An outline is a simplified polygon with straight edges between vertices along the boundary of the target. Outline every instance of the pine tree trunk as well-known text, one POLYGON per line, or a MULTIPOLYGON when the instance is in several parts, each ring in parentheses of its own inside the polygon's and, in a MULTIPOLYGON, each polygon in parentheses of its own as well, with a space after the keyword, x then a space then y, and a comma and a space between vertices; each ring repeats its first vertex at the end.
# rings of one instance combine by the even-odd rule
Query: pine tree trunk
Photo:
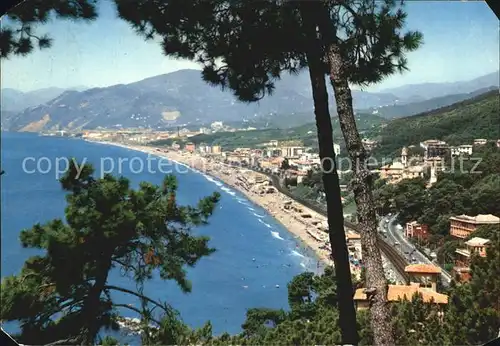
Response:
POLYGON ((320 47, 316 38, 316 27, 314 23, 313 11, 309 10, 308 5, 315 5, 314 2, 304 2, 301 7, 305 30, 310 47, 307 56, 314 103, 314 110, 318 135, 319 153, 323 168, 322 178, 326 197, 329 237, 335 269, 339 315, 339 324, 341 331, 342 344, 356 345, 358 341, 356 314, 353 298, 353 287, 344 224, 340 185, 333 146, 333 132, 329 110, 327 91, 320 47))
POLYGON ((388 288, 382 264, 381 254, 377 244, 377 222, 372 192, 372 176, 367 166, 367 154, 364 148, 357 128, 353 111, 351 91, 348 84, 348 78, 338 46, 331 44, 327 53, 330 68, 330 80, 334 90, 338 116, 341 128, 354 171, 353 190, 357 207, 357 214, 361 235, 363 262, 366 268, 366 288, 375 289, 370 311, 371 317, 371 325, 374 335, 374 345, 393 345, 394 341, 392 332, 390 311, 387 301, 387 292, 388 288))
POLYGON ((102 313, 101 309, 101 296, 107 281, 108 275, 111 268, 111 260, 108 264, 102 266, 105 268, 99 268, 99 272, 96 277, 94 285, 90 289, 82 309, 83 327, 81 333, 81 338, 80 343, 83 345, 94 345, 97 336, 101 327, 102 323, 99 321, 102 313))

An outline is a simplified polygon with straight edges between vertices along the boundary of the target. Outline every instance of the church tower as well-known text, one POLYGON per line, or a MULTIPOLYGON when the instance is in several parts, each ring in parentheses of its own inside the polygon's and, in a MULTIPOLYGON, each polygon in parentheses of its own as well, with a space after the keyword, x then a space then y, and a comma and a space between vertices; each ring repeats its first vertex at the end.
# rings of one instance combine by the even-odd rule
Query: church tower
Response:
POLYGON ((408 162, 408 149, 405 147, 402 148, 401 157, 401 162, 406 169, 408 162))

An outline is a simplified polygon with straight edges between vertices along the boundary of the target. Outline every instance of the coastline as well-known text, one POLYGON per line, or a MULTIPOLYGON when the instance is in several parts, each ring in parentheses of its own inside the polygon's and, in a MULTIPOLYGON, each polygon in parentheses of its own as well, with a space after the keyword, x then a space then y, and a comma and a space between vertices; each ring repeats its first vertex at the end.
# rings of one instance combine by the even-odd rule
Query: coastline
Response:
MULTIPOLYGON (((241 193, 250 201, 262 208, 298 240, 314 253, 315 257, 319 260, 320 267, 332 266, 333 262, 330 258, 330 250, 328 235, 325 231, 327 227, 327 219, 323 216, 291 199, 274 188, 269 180, 265 175, 240 167, 235 167, 203 157, 197 154, 179 152, 170 150, 166 152, 153 147, 113 142, 86 140, 89 142, 116 146, 148 154, 154 156, 164 158, 176 164, 188 166, 196 172, 207 175, 218 180, 241 193)), ((351 265, 351 274, 360 276, 360 270, 351 265)))

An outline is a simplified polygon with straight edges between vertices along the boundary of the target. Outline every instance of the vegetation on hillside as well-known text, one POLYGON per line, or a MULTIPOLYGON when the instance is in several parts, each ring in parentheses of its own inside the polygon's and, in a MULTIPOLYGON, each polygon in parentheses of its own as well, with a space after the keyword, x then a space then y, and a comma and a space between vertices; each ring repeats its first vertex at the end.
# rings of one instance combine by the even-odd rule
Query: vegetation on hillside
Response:
POLYGON ((377 134, 381 140, 376 152, 376 156, 397 156, 403 146, 416 145, 423 141, 430 139, 437 139, 447 141, 450 145, 471 144, 475 138, 500 139, 500 100, 498 96, 498 89, 481 95, 474 98, 429 112, 391 121, 377 134))
MULTIPOLYGON (((318 148, 317 131, 316 126, 313 122, 308 124, 290 128, 282 128, 262 129, 246 131, 224 132, 219 132, 211 134, 200 134, 192 137, 179 139, 174 138, 165 140, 155 141, 149 145, 158 146, 170 145, 175 142, 182 144, 189 142, 199 145, 203 143, 207 145, 220 145, 226 150, 233 150, 236 148, 256 148, 263 144, 267 143, 271 140, 285 141, 294 140, 299 140, 303 142, 305 146, 310 146, 316 149, 318 148)), ((362 131, 376 127, 385 123, 385 120, 375 115, 364 114, 357 116, 357 127, 362 131)), ((334 142, 341 144, 344 147, 342 135, 338 122, 338 118, 332 118, 334 142)))
MULTIPOLYGON (((473 258, 471 282, 460 286, 453 284, 449 291, 449 304, 441 309, 436 305, 424 303, 420 295, 415 295, 408 300, 392 303, 391 316, 394 329, 395 345, 476 345, 487 342, 496 336, 500 327, 500 305, 498 299, 500 292, 500 238, 496 236, 492 240, 492 247, 488 249, 487 258, 473 258)), ((203 337, 193 338, 194 332, 188 327, 183 325, 176 344, 188 344, 180 340, 189 339, 192 344, 209 345, 334 345, 340 343, 340 333, 338 327, 338 312, 337 307, 335 274, 333 268, 326 268, 324 274, 316 276, 311 273, 304 273, 297 276, 288 284, 289 311, 260 308, 249 309, 240 334, 234 335, 225 334, 216 337, 211 335, 205 326, 203 337)), ((358 327, 360 338, 359 345, 373 345, 373 335, 369 322, 369 310, 357 312, 358 327)), ((154 344, 158 345, 166 344, 167 340, 158 338, 154 344)), ((363 286, 363 282, 354 282, 357 287, 363 286)))
MULTIPOLYGON (((39 225, 20 233, 23 246, 43 248, 48 253, 28 259, 19 275, 2 279, 0 319, 21 321, 22 332, 16 338, 18 342, 44 344, 58 341, 67 344, 79 344, 84 340, 93 340, 98 330, 108 327, 117 328, 118 307, 130 308, 142 316, 142 342, 149 345, 177 344, 222 345, 269 345, 338 344, 340 340, 337 304, 335 271, 327 267, 319 277, 309 273, 298 274, 288 285, 289 310, 275 310, 267 308, 250 308, 240 334, 214 336, 209 321, 200 329, 193 329, 183 323, 167 303, 156 302, 143 295, 142 288, 154 270, 160 270, 163 279, 175 279, 183 290, 188 291, 190 287, 185 275, 184 267, 194 265, 202 257, 214 251, 207 246, 207 238, 190 236, 187 226, 203 224, 219 198, 217 194, 202 200, 199 208, 179 207, 175 201, 176 181, 171 177, 166 177, 161 187, 143 182, 138 190, 131 190, 126 179, 108 175, 101 179, 93 179, 91 166, 87 166, 81 176, 76 179, 74 166, 61 180, 61 185, 68 191, 67 224, 60 220, 54 220, 43 226, 39 225), (137 291, 127 291, 106 281, 109 269, 116 266, 121 267, 139 287, 137 291), (120 290, 139 298, 141 308, 117 304, 108 296, 111 290, 120 290), (164 309, 161 315, 151 313, 151 306, 164 309)), ((439 318, 437 306, 426 304, 417 296, 408 301, 393 304, 392 315, 396 343, 401 345, 458 344, 475 345, 493 338, 500 327, 500 238, 497 232, 488 233, 493 245, 487 250, 487 258, 473 258, 471 283, 460 286, 451 285, 449 305, 444 308, 444 319, 439 318)), ((373 336, 368 321, 369 311, 361 311, 357 315, 361 345, 373 344, 373 336)), ((119 344, 108 336, 102 343, 108 345, 119 344)), ((364 282, 356 282, 355 287, 362 287, 364 282)), ((486 229, 478 232, 492 232, 486 229)))
MULTIPOLYGON (((461 162, 457 160, 443 172, 438 175, 438 181, 427 190, 426 185, 427 181, 420 179, 404 180, 397 184, 385 184, 381 182, 380 187, 375 191, 377 210, 382 214, 393 212, 399 212, 399 222, 404 223, 415 220, 429 226, 431 235, 427 245, 434 249, 440 248, 438 259, 444 264, 450 262, 457 244, 449 235, 449 216, 465 214, 469 215, 490 214, 500 216, 500 150, 492 143, 475 150, 471 158, 461 162)), ((488 234, 488 230, 483 230, 479 234, 483 235, 488 234)))

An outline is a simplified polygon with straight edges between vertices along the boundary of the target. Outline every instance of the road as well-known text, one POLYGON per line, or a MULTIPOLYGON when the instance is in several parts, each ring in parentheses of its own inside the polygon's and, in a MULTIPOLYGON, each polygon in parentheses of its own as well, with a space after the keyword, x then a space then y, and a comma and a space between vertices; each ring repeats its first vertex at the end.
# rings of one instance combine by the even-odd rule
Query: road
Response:
MULTIPOLYGON (((391 215, 393 216, 382 217, 379 225, 380 229, 385 231, 387 236, 386 241, 391 244, 401 253, 403 257, 407 259, 409 263, 412 263, 412 259, 414 259, 413 263, 419 263, 436 265, 437 264, 428 259, 425 255, 415 248, 404 235, 402 230, 398 229, 396 222, 397 215, 391 215)), ((447 286, 451 281, 451 276, 442 269, 441 278, 443 284, 447 286)))

